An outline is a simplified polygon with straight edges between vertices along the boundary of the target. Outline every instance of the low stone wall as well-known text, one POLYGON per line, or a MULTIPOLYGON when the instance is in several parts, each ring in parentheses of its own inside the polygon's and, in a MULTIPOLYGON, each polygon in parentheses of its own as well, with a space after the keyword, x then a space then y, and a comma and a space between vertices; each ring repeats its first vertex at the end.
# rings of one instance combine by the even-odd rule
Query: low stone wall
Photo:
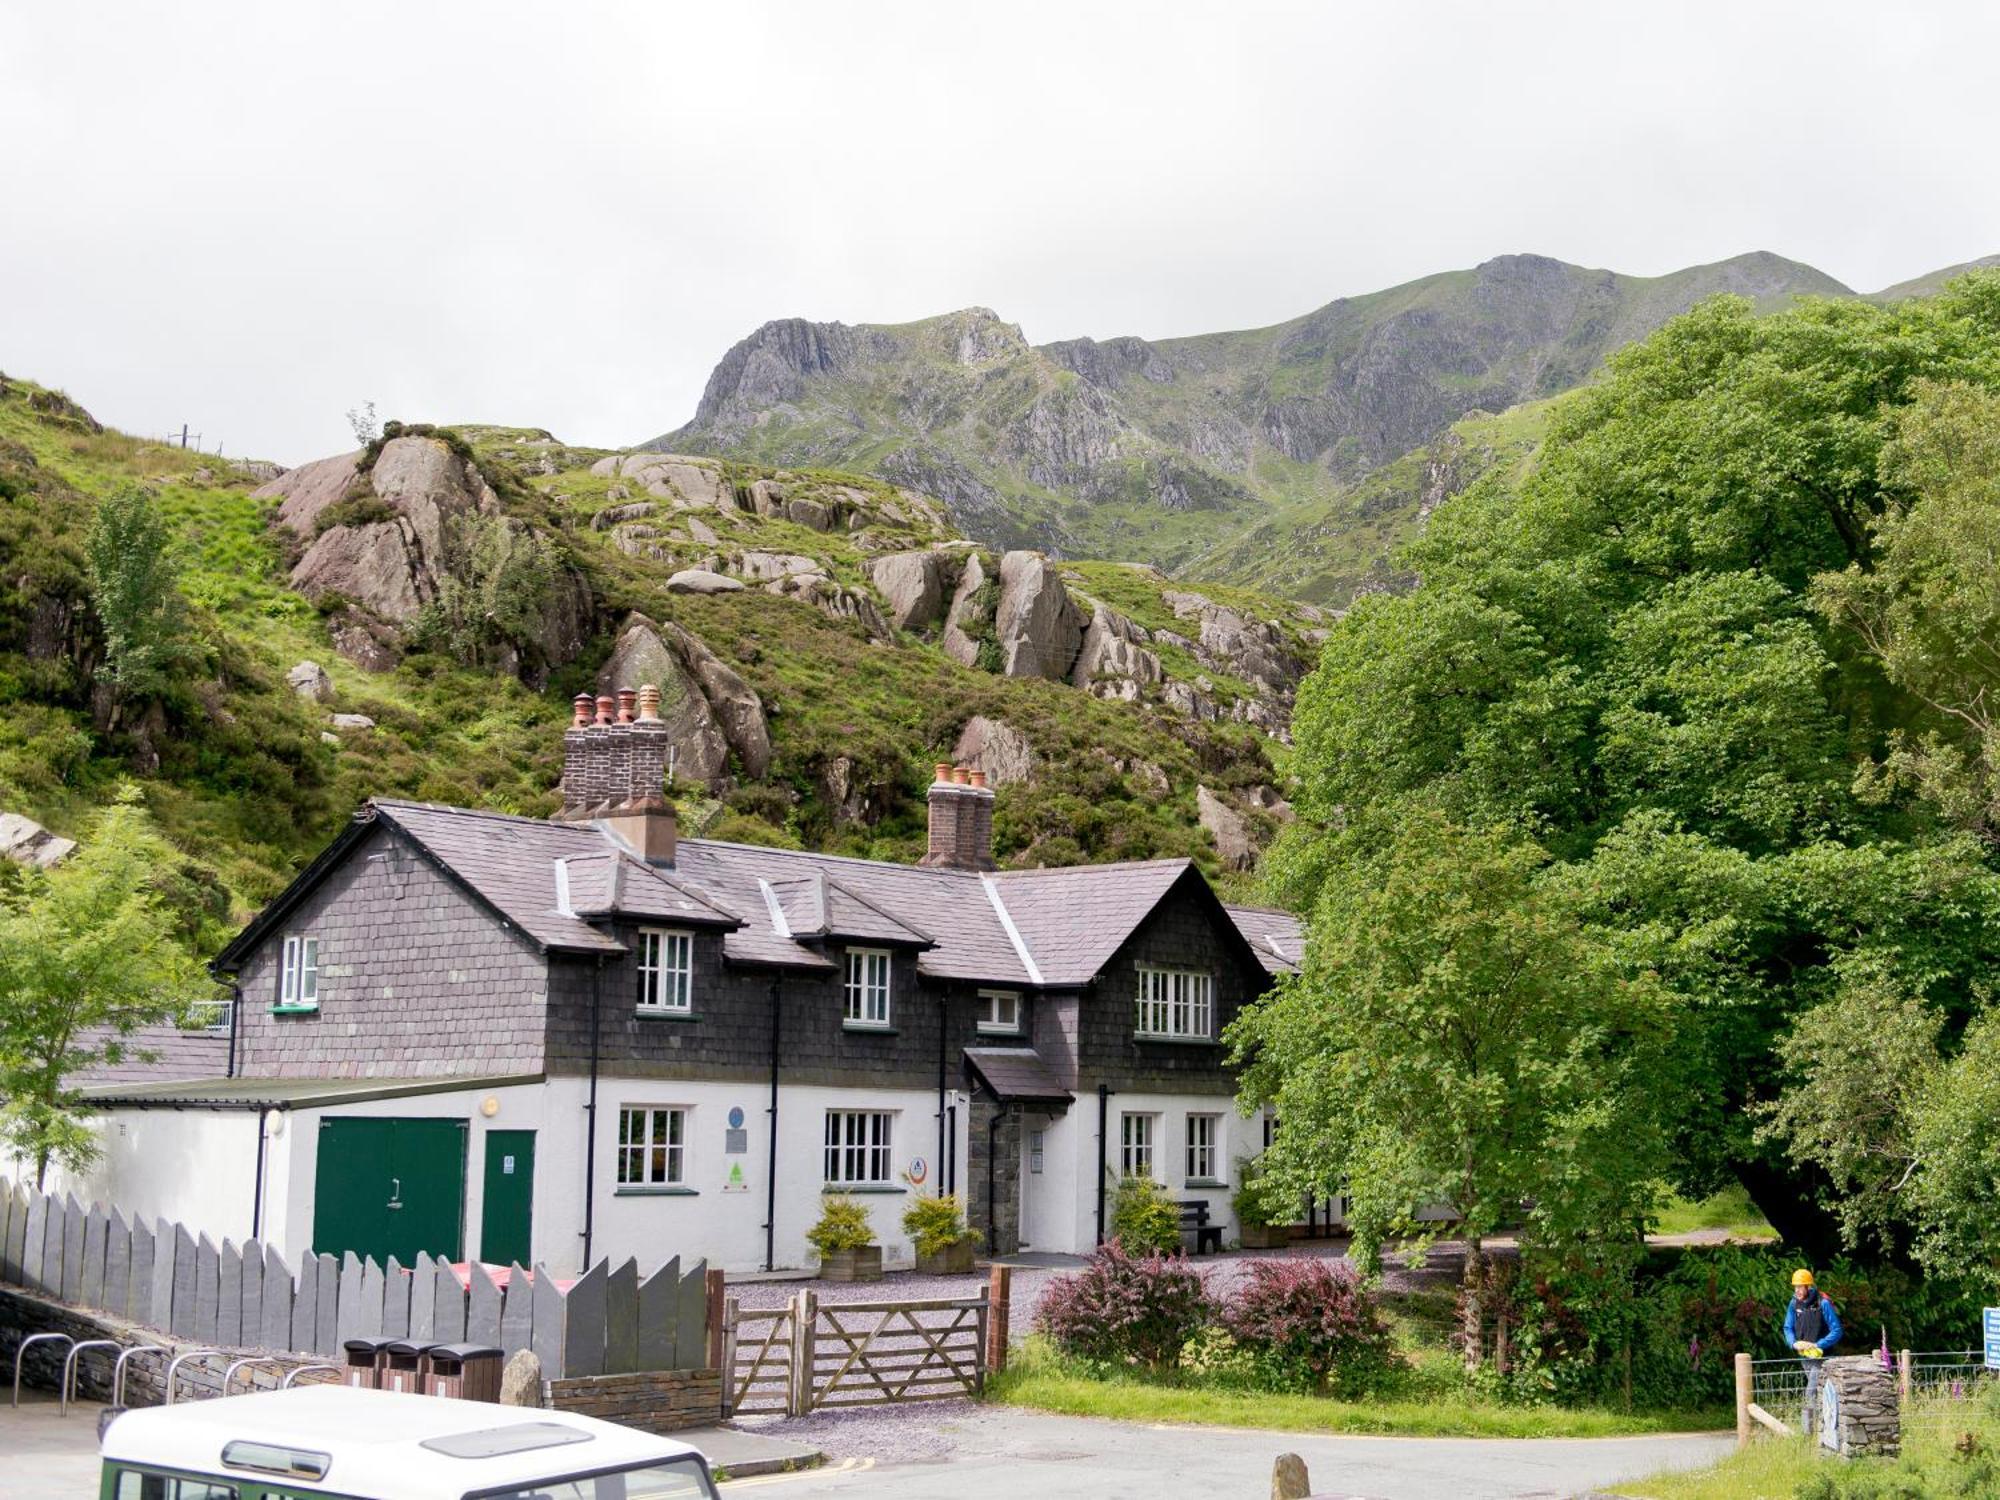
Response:
MULTIPOLYGON (((162 1400, 165 1365, 172 1357, 203 1346, 156 1330, 0 1285, 0 1368, 11 1383, 14 1360, 24 1338, 39 1332, 57 1332, 78 1341, 112 1339, 124 1348, 163 1344, 170 1352, 164 1356, 138 1356, 128 1363, 125 1396, 127 1406, 156 1405, 162 1400)), ((224 1372, 233 1360, 263 1353, 252 1348, 234 1348, 187 1361, 177 1374, 177 1401, 219 1395, 224 1372)), ((57 1391, 69 1345, 55 1340, 30 1346, 22 1367, 22 1385, 57 1391)), ((109 1402, 116 1349, 88 1350, 78 1363, 77 1393, 82 1399, 109 1402)), ((304 1356, 286 1355, 276 1364, 262 1364, 240 1371, 232 1385, 233 1392, 278 1388, 284 1372, 303 1364, 324 1362, 304 1356)))
POLYGON ((560 1379, 548 1383, 548 1404, 555 1409, 599 1418, 658 1434, 717 1424, 722 1420, 722 1379, 719 1370, 703 1369, 560 1379))

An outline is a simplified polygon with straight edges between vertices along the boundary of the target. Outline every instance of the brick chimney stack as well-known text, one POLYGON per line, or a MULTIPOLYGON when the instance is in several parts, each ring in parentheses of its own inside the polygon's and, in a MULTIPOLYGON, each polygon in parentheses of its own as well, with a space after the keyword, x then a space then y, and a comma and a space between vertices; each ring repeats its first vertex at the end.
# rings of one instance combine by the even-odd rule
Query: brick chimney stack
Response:
POLYGON ((600 822, 648 861, 672 864, 678 835, 675 812, 664 791, 671 733, 659 715, 660 689, 653 684, 594 698, 580 693, 574 701, 574 719, 564 733, 564 764, 561 783, 562 805, 556 820, 577 823, 600 822))
POLYGON ((928 795, 928 848, 920 863, 929 866, 973 870, 991 870, 996 868, 992 853, 993 790, 985 785, 985 774, 939 761, 928 795))

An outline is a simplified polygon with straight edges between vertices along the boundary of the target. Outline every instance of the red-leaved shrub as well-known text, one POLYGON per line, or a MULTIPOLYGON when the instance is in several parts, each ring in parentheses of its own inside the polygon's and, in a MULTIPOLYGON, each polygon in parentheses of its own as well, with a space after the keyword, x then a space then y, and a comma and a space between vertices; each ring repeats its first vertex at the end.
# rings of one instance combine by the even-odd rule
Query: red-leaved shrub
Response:
POLYGON ((1255 1359, 1261 1383, 1274 1388, 1349 1395, 1363 1393, 1399 1364, 1388 1328, 1356 1270, 1347 1262, 1322 1259, 1257 1259, 1244 1264, 1245 1278, 1224 1306, 1223 1321, 1230 1334, 1255 1359))
POLYGON ((1216 1311, 1203 1277, 1184 1257, 1153 1254, 1135 1258, 1114 1242, 1102 1245, 1080 1271, 1052 1279, 1036 1306, 1036 1327, 1066 1353, 1079 1358, 1114 1365, 1140 1365, 1155 1372, 1176 1366, 1184 1343, 1210 1321, 1216 1311))

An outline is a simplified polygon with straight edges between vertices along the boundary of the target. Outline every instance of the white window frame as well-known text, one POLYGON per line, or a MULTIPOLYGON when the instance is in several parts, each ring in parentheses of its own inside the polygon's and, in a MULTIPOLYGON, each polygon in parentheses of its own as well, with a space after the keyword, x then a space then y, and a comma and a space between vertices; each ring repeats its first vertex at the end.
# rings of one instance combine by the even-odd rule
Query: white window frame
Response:
POLYGON ((1191 1184, 1220 1185, 1222 1181, 1218 1171, 1222 1140, 1222 1116, 1217 1113, 1198 1112, 1186 1115, 1184 1131, 1184 1181, 1191 1184))
POLYGON ((614 1178, 616 1191, 631 1192, 685 1187, 689 1107, 680 1105, 620 1104, 618 1115, 618 1138, 614 1153, 614 1178), (665 1126, 665 1140, 656 1139, 656 1122, 665 1126), (630 1125, 635 1116, 639 1123, 636 1137, 630 1125))
POLYGON ((1138 970, 1138 989, 1136 999, 1135 1033, 1138 1037, 1177 1040, 1214 1040, 1214 986, 1212 974, 1203 971, 1142 966, 1138 970))
POLYGON ((825 1113, 823 1156, 824 1183, 829 1187, 893 1187, 895 1111, 862 1109, 829 1109, 825 1113))
POLYGON ((887 1029, 892 1023, 892 955, 887 949, 849 948, 846 952, 846 973, 843 1007, 843 1025, 856 1028, 887 1029))
POLYGON ((281 950, 281 964, 277 1004, 281 1007, 296 1009, 318 1009, 319 939, 314 935, 293 933, 284 937, 281 950))
POLYGON ((1158 1114, 1145 1112, 1129 1112, 1121 1115, 1120 1132, 1120 1177, 1158 1180, 1156 1172, 1157 1158, 1158 1114))
POLYGON ((693 933, 680 929, 641 928, 639 934, 637 1009, 643 1013, 692 1015, 693 933))
POLYGON ((976 1029, 981 1033, 1018 1035, 1021 1031, 1021 996, 1018 991, 983 989, 978 991, 979 1007, 976 1029), (1005 1019, 1001 1018, 1004 1005, 1005 1019))

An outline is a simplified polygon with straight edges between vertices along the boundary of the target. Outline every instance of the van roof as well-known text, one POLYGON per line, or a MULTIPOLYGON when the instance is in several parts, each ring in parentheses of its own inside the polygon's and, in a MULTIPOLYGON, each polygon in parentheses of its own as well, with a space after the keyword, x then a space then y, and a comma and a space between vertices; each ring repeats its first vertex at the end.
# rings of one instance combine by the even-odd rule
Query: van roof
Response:
POLYGON ((428 1500, 499 1486, 644 1463, 696 1453, 693 1447, 581 1415, 323 1384, 128 1412, 114 1420, 101 1442, 104 1459, 208 1474, 251 1473, 223 1467, 223 1447, 234 1442, 265 1444, 329 1455, 327 1472, 308 1486, 368 1500, 428 1500), (467 1437, 541 1423, 580 1434, 517 1432, 489 1441, 467 1437), (424 1444, 443 1438, 447 1452, 424 1444), (478 1456, 486 1448, 510 1450, 478 1456))

